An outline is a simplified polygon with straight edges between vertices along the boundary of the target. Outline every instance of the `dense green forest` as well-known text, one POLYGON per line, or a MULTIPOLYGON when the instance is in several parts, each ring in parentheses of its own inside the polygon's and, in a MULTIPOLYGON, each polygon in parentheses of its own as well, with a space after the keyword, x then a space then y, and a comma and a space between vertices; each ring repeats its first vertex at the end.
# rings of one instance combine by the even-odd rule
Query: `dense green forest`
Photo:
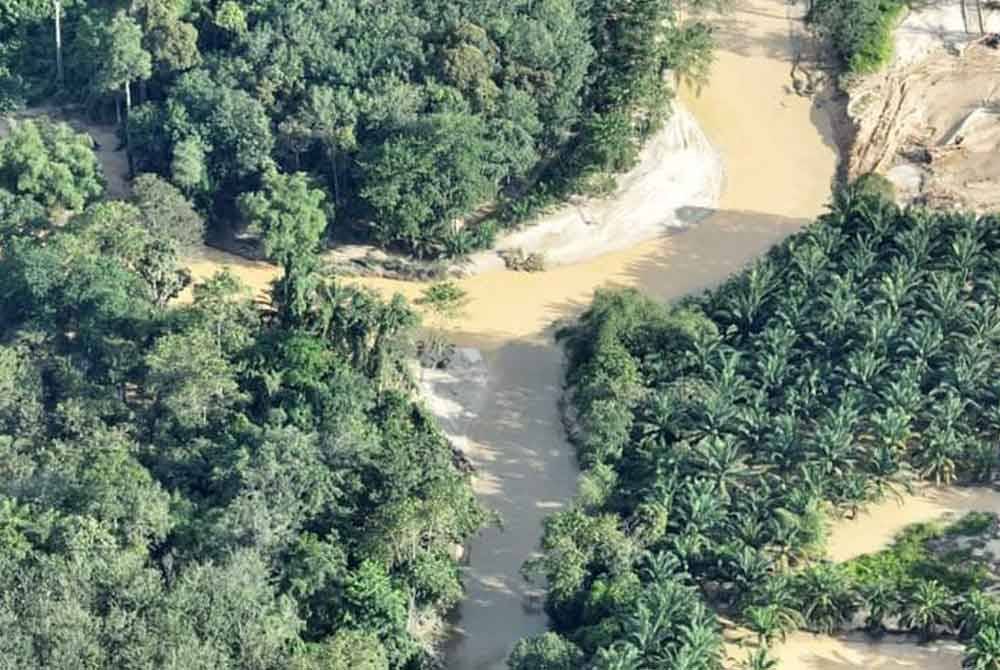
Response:
POLYGON ((568 191, 607 189, 610 174, 633 164, 643 139, 660 125, 669 111, 670 86, 663 77, 668 69, 684 77, 704 79, 710 61, 711 29, 691 16, 711 0, 682 3, 653 0, 259 0, 155 0, 85 3, 68 0, 4 0, 0 5, 0 108, 52 100, 83 105, 95 118, 122 120, 122 138, 137 171, 157 173, 181 189, 213 223, 240 227, 239 195, 259 189, 268 172, 307 172, 326 193, 330 234, 362 239, 424 257, 459 254, 490 244, 498 226, 524 217, 568 191), (482 218, 483 207, 496 204, 492 217, 482 218))
MULTIPOLYGON (((836 193, 830 212, 716 289, 668 308, 632 290, 602 291, 579 321, 561 332, 569 356, 568 399, 583 476, 575 505, 547 520, 542 556, 528 568, 548 579, 547 608, 555 631, 520 643, 509 661, 513 670, 720 668, 722 650, 717 611, 749 626, 766 638, 798 627, 827 633, 848 627, 855 613, 866 613, 874 630, 888 617, 898 617, 902 627, 929 636, 952 631, 998 642, 1000 629, 995 622, 976 626, 960 602, 974 583, 947 572, 948 563, 922 564, 916 578, 877 582, 823 560, 827 523, 831 515, 852 514, 867 503, 904 490, 916 478, 939 482, 992 480, 997 463, 1000 425, 1000 219, 895 207, 872 180, 836 193), (946 607, 951 627, 926 622, 946 607)), ((771 667, 764 649, 746 662, 751 669, 771 667)), ((1000 644, 993 645, 992 659, 970 667, 995 668, 1000 661, 1000 644)))
MULTIPOLYGON (((445 613, 463 594, 454 550, 485 521, 449 445, 414 397, 410 369, 417 316, 399 297, 388 301, 320 275, 317 260, 324 228, 323 195, 301 175, 271 175, 241 202, 271 258, 285 268, 269 302, 255 302, 234 276, 224 273, 194 287, 179 260, 189 245, 200 242, 202 219, 177 188, 153 174, 138 177, 131 202, 93 201, 100 189, 88 147, 49 157, 50 164, 18 181, 23 191, 56 196, 37 180, 54 176, 80 211, 62 225, 49 223, 46 202, 0 188, 0 666, 22 670, 222 670, 379 670, 428 667, 445 613), (187 287, 191 300, 167 303, 187 287)), ((62 136, 70 148, 86 140, 64 127, 44 125, 19 130, 14 143, 32 145, 39 137, 62 136)), ((9 185, 9 162, 0 165, 0 180, 9 185)))

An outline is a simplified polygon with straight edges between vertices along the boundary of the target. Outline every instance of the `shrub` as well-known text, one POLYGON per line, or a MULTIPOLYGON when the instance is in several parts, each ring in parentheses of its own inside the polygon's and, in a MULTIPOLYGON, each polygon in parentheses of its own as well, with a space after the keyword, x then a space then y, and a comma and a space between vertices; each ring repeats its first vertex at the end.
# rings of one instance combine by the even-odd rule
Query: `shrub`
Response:
POLYGON ((817 0, 810 11, 808 18, 821 37, 829 41, 845 69, 852 74, 867 74, 877 71, 891 60, 893 53, 893 31, 901 15, 906 9, 906 5, 898 0, 817 0))
POLYGON ((890 202, 895 202, 896 196, 896 191, 895 186, 889 179, 882 175, 877 173, 871 172, 858 177, 853 184, 854 189, 860 194, 876 196, 890 202))

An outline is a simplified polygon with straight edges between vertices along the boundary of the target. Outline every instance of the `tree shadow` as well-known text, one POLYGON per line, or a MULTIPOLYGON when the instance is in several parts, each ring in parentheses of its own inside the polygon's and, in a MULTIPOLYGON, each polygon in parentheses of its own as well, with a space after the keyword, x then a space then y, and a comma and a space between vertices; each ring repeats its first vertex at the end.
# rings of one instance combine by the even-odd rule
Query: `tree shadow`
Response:
POLYGON ((468 544, 468 565, 463 569, 466 597, 459 607, 453 636, 445 650, 450 668, 502 668, 512 646, 518 639, 545 631, 547 620, 540 606, 542 590, 521 577, 523 563, 537 553, 544 518, 569 504, 574 496, 578 471, 572 447, 565 438, 558 405, 562 390, 563 368, 562 352, 548 334, 516 341, 465 333, 454 338, 465 346, 474 346, 482 352, 488 369, 488 380, 483 398, 467 426, 466 455, 477 471, 473 485, 482 504, 499 515, 503 525, 484 529, 468 544))

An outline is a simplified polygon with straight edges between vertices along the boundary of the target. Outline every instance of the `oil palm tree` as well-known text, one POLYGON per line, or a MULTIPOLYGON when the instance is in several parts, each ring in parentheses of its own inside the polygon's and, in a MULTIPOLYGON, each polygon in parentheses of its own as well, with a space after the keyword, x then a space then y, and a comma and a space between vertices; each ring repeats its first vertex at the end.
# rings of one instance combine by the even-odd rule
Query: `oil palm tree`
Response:
POLYGON ((924 641, 928 641, 932 639, 940 628, 950 625, 954 619, 954 613, 950 601, 951 593, 936 580, 922 580, 916 584, 915 588, 907 595, 901 605, 901 611, 900 622, 904 627, 918 632, 924 641))
POLYGON ((899 588, 897 583, 884 578, 880 578, 867 583, 861 593, 864 606, 866 610, 865 626, 869 634, 877 635, 885 631, 884 623, 887 617, 898 611, 900 603, 899 588))
POLYGON ((746 455, 742 453, 734 439, 730 438, 711 437, 702 440, 696 445, 693 451, 693 463, 697 469, 698 476, 704 477, 710 481, 714 482, 719 495, 725 500, 729 500, 733 490, 739 488, 742 482, 750 475, 751 471, 746 462, 746 455))
POLYGON ((746 658, 742 661, 739 666, 741 670, 775 670, 779 667, 779 663, 771 654, 767 646, 762 646, 750 652, 746 658))
POLYGON ((917 463, 920 468, 920 473, 923 478, 933 480, 936 485, 950 485, 956 477, 957 467, 956 459, 961 451, 961 446, 957 436, 953 430, 930 430, 927 434, 924 446, 917 455, 917 463))
POLYGON ((1000 629, 993 627, 988 627, 979 631, 967 649, 967 653, 963 661, 963 669, 968 670, 1000 670, 1000 629))
POLYGON ((960 638, 964 640, 971 640, 982 630, 986 628, 1000 629, 1000 604, 991 596, 987 595, 980 591, 974 591, 967 594, 958 611, 959 627, 960 638))
POLYGON ((626 642, 618 641, 610 647, 599 649, 592 666, 593 670, 640 670, 644 667, 642 653, 633 645, 626 642))
POLYGON ((798 595, 803 605, 803 615, 810 628, 817 632, 829 634, 839 629, 850 620, 858 606, 857 596, 850 580, 840 567, 829 564, 818 564, 809 567, 800 574, 797 581, 798 595))
POLYGON ((768 605, 769 606, 750 606, 743 611, 743 616, 748 627, 757 634, 759 645, 768 646, 776 639, 784 641, 788 633, 793 631, 795 627, 788 627, 788 621, 781 618, 776 607, 768 605))

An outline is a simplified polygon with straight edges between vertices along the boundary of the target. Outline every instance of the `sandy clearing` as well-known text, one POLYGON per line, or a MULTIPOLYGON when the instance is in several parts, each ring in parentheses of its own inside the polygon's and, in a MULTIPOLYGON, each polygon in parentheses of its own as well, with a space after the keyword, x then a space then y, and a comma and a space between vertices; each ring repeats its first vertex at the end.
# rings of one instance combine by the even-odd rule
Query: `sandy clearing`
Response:
MULTIPOLYGON (((901 66, 914 65, 938 50, 960 51, 971 41, 979 37, 979 24, 974 2, 967 2, 967 10, 964 14, 962 0, 946 0, 916 4, 916 9, 910 11, 896 30, 894 38, 894 64, 901 66)), ((986 32, 1000 32, 1000 11, 984 6, 983 11, 983 26, 986 32)))
MULTIPOLYGON (((894 62, 887 70, 850 81, 848 113, 857 130, 847 172, 853 176, 872 171, 885 173, 896 184, 901 203, 916 202, 938 208, 959 207, 980 212, 1000 209, 1000 52, 979 42, 979 19, 971 2, 964 17, 960 0, 947 0, 941 3, 923 5, 908 13, 896 32, 894 62)), ((983 9, 983 24, 987 31, 1000 31, 1000 9, 983 9)))
POLYGON ((846 561, 863 554, 876 552, 889 546, 896 535, 906 526, 917 523, 947 519, 954 519, 969 511, 979 511, 1000 513, 1000 492, 993 489, 980 487, 928 487, 918 493, 903 496, 901 500, 892 498, 871 506, 854 519, 837 521, 832 527, 828 543, 828 557, 835 561, 846 561))
POLYGON ((831 637, 802 633, 794 633, 785 642, 777 645, 774 651, 781 670, 961 670, 963 656, 962 645, 954 643, 937 643, 929 645, 920 645, 906 638, 887 637, 877 641, 868 640, 861 636, 841 637, 831 637))

